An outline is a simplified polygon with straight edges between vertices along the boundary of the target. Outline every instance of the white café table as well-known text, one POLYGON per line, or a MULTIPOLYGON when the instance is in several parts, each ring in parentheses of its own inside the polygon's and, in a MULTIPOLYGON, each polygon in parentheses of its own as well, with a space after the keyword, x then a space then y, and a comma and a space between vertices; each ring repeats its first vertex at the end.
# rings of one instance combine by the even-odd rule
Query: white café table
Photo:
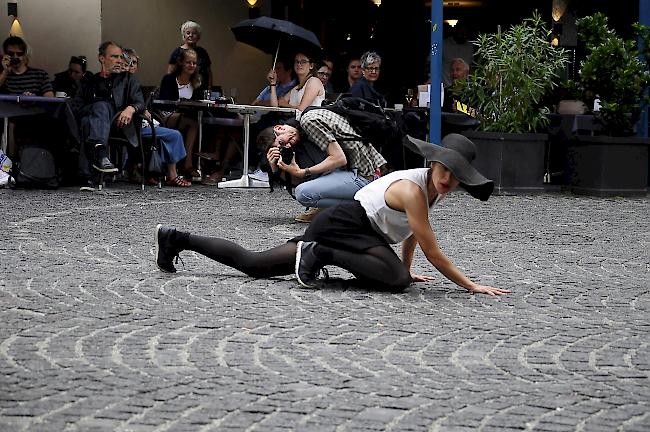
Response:
POLYGON ((217 112, 224 109, 228 111, 240 114, 243 119, 243 172, 241 178, 227 181, 219 182, 217 187, 224 188, 246 188, 269 187, 269 182, 250 179, 248 175, 248 152, 250 145, 250 116, 256 113, 260 113, 277 112, 295 116, 296 110, 292 108, 246 105, 227 103, 220 101, 207 101, 181 100, 177 101, 165 100, 154 100, 153 105, 159 108, 171 107, 175 107, 187 109, 197 112, 197 118, 199 126, 198 146, 201 153, 201 148, 203 132, 203 112, 217 112))
POLYGON ((262 106, 232 104, 226 104, 226 110, 243 115, 243 170, 242 177, 238 179, 226 181, 218 183, 218 188, 252 188, 269 187, 269 183, 265 181, 261 181, 250 178, 248 174, 250 139, 250 116, 256 113, 261 113, 276 112, 290 114, 295 116, 296 109, 290 108, 262 106))

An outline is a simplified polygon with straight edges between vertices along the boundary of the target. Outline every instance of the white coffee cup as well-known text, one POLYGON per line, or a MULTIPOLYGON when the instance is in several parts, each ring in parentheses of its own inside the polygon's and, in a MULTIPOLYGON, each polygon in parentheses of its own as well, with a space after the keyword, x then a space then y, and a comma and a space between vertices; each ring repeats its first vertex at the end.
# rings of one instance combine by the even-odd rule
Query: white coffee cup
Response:
POLYGON ((403 109, 403 104, 395 104, 394 107, 395 110, 398 111, 402 111, 403 109))
POLYGON ((66 92, 58 91, 55 93, 55 97, 67 97, 67 93, 66 92))

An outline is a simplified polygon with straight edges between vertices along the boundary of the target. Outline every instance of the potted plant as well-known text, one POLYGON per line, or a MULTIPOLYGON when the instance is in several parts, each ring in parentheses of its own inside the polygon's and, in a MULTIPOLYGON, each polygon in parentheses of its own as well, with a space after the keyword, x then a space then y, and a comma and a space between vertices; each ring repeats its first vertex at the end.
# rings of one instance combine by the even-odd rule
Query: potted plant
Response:
POLYGON ((583 95, 582 89, 576 81, 572 80, 566 80, 560 84, 557 91, 560 96, 560 100, 558 102, 556 110, 558 114, 577 115, 585 114, 588 110, 587 105, 582 101, 583 95))
POLYGON ((650 38, 650 27, 634 24, 636 35, 643 41, 644 51, 639 51, 634 40, 624 40, 609 28, 607 17, 600 12, 577 20, 578 35, 585 46, 586 56, 580 65, 578 83, 589 107, 595 98, 600 99, 600 110, 594 113, 595 119, 600 128, 596 136, 576 135, 570 143, 568 150, 568 167, 570 174, 571 188, 574 193, 596 195, 646 195, 648 182, 648 139, 633 136, 642 110, 642 103, 647 101, 646 89, 650 83, 650 68, 647 60, 641 61, 638 57, 643 56, 648 59, 650 38))
POLYGON ((481 123, 478 130, 462 132, 477 144, 477 168, 486 176, 494 180, 496 192, 539 192, 543 190, 545 144, 548 138, 547 134, 540 133, 548 123, 549 108, 539 106, 543 96, 555 86, 560 72, 568 61, 565 50, 551 45, 550 40, 551 31, 544 22, 539 13, 535 12, 532 17, 526 19, 504 32, 499 31, 495 34, 480 34, 475 42, 475 63, 467 80, 457 82, 452 90, 458 99, 472 107, 481 123))

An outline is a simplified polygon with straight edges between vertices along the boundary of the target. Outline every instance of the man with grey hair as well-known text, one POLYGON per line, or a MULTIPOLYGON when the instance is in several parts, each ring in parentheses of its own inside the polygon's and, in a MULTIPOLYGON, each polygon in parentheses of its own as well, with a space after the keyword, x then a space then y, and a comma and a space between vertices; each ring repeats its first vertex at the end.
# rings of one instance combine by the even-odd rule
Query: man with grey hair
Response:
POLYGON ((180 30, 183 44, 175 49, 170 56, 168 63, 168 74, 173 73, 176 68, 177 60, 181 52, 186 49, 193 49, 197 54, 197 60, 199 72, 201 76, 201 90, 210 90, 212 86, 213 80, 211 69, 211 60, 207 51, 203 48, 197 45, 200 39, 202 29, 200 25, 193 21, 186 21, 181 25, 180 30))
POLYGON ((469 66, 465 60, 461 58, 454 58, 451 62, 450 67, 449 74, 451 81, 452 86, 456 81, 467 78, 469 74, 469 66))
POLYGON ((107 144, 112 126, 122 130, 125 136, 134 149, 138 144, 136 130, 133 121, 134 114, 141 114, 144 110, 144 100, 139 83, 133 75, 124 71, 124 63, 123 50, 116 42, 106 41, 99 46, 98 57, 102 70, 88 79, 83 79, 81 87, 72 101, 72 106, 78 117, 80 126, 82 143, 79 164, 80 175, 83 179, 82 190, 88 190, 92 189, 90 165, 97 171, 108 173, 119 171, 108 158, 107 144), (114 118, 114 125, 110 122, 114 118))
POLYGON ((361 60, 362 77, 354 83, 350 89, 351 96, 359 97, 379 106, 386 107, 386 101, 384 96, 375 89, 374 85, 379 77, 382 58, 375 52, 370 51, 363 54, 361 60))

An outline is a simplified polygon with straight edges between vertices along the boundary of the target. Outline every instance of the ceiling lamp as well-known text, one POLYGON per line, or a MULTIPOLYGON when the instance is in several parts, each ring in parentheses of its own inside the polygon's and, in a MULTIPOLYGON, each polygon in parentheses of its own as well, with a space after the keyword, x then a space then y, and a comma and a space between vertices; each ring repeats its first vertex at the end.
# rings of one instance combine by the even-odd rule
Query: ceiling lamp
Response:
POLYGON ((381 0, 372 0, 372 1, 375 5, 379 7, 381 4, 381 0))
POLYGON ((258 1, 259 0, 246 0, 250 8, 251 6, 251 8, 255 7, 258 1))
POLYGON ((452 27, 455 27, 459 20, 457 19, 448 19, 443 21, 452 27))
POLYGON ((565 13, 568 6, 568 0, 553 0, 552 5, 552 17, 555 22, 559 21, 560 19, 564 14, 565 13))

